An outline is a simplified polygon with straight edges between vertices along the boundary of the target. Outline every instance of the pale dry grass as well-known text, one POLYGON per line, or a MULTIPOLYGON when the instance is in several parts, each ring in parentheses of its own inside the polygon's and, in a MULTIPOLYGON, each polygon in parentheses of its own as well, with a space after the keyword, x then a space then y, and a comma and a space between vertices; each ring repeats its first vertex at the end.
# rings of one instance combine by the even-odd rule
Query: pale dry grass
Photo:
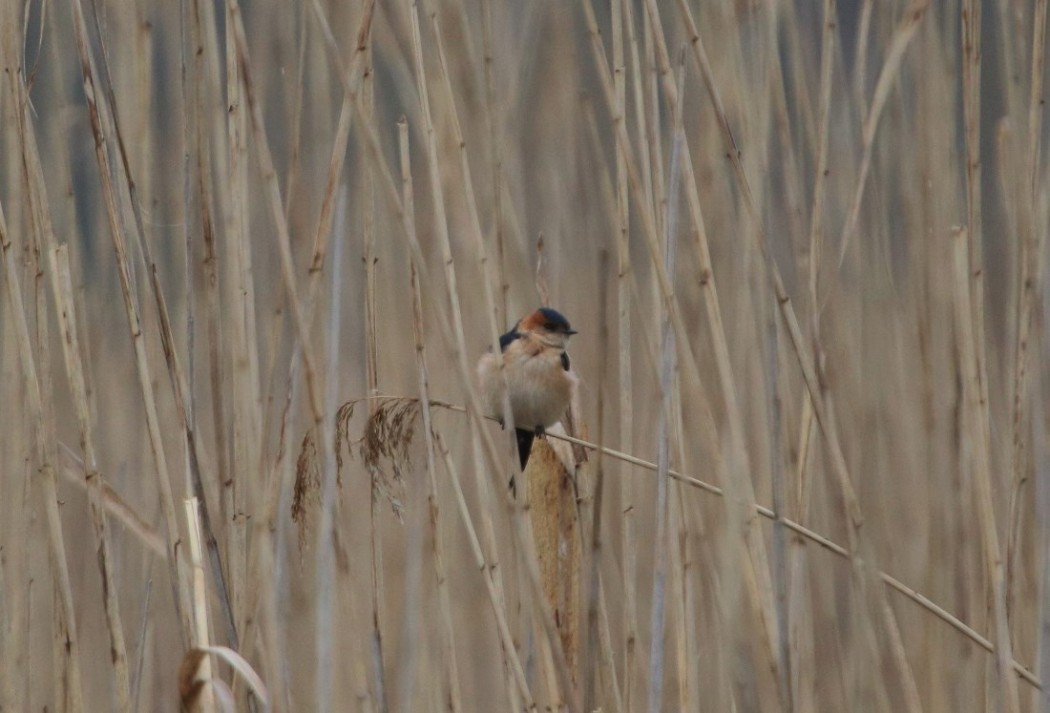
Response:
POLYGON ((1050 292, 1046 286, 1049 167, 1043 156, 1047 0, 780 3, 668 1, 251 3, 0 2, 0 400, 0 711, 177 710, 182 703, 205 710, 1050 711, 1050 292), (583 383, 569 428, 531 462, 527 488, 506 489, 517 462, 512 440, 480 412, 472 364, 519 315, 544 301, 558 307, 580 331, 570 349, 583 383))

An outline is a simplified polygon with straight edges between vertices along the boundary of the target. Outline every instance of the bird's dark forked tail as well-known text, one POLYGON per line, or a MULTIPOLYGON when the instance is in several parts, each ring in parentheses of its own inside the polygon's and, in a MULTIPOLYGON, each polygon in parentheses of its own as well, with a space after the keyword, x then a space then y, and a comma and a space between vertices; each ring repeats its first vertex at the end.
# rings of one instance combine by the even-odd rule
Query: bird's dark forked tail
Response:
MULTIPOLYGON (((524 471, 530 455, 531 449, 536 433, 532 431, 516 428, 515 430, 521 468, 524 471)), ((508 486, 513 496, 517 495, 515 477, 512 475, 509 481, 508 486)))
POLYGON ((515 430, 521 468, 524 470, 528 461, 534 439, 536 435, 534 431, 517 428, 515 430))

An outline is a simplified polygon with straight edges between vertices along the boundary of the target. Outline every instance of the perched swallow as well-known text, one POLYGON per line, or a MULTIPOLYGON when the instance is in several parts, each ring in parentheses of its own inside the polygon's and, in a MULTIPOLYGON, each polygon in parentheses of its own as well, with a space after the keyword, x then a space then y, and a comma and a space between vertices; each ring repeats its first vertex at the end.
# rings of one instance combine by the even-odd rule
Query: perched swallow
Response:
POLYGON ((483 402, 487 414, 504 423, 503 385, 500 373, 501 360, 512 417, 515 426, 521 467, 525 468, 535 435, 543 436, 546 428, 559 422, 570 404, 578 379, 571 370, 566 348, 570 336, 577 333, 562 314, 550 308, 541 308, 523 317, 510 331, 500 337, 501 355, 488 352, 481 357, 477 368, 483 402))

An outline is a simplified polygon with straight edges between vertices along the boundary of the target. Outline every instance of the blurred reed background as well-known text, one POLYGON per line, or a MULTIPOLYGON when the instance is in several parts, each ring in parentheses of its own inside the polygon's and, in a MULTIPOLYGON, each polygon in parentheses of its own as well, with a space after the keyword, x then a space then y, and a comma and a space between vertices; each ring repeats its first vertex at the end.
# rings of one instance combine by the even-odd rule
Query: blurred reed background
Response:
POLYGON ((421 711, 565 710, 576 711, 1050 711, 1050 459, 1048 421, 1047 163, 1042 157, 1046 0, 790 2, 657 0, 227 3, 2 0, 0 22, 0 238, 4 262, 0 311, 0 711, 103 711, 199 709, 421 711), (608 449, 576 464, 575 609, 555 611, 537 587, 531 520, 506 490, 511 444, 495 423, 477 418, 470 389, 474 360, 521 315, 547 299, 580 330, 570 349, 581 380, 578 436, 608 449), (556 633, 579 626, 576 649, 556 633))

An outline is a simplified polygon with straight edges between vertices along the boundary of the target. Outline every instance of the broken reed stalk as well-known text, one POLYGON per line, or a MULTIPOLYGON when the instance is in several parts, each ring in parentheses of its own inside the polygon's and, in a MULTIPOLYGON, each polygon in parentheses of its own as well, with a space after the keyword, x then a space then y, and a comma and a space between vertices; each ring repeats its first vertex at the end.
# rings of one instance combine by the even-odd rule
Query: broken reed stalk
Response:
MULTIPOLYGON (((201 523, 199 517, 199 503, 194 496, 183 501, 187 527, 189 552, 193 587, 193 611, 192 616, 194 625, 193 648, 202 649, 210 646, 207 588, 204 571, 201 523)), ((204 713, 210 713, 218 709, 212 684, 213 670, 209 656, 201 656, 193 676, 196 692, 189 708, 204 713)))

